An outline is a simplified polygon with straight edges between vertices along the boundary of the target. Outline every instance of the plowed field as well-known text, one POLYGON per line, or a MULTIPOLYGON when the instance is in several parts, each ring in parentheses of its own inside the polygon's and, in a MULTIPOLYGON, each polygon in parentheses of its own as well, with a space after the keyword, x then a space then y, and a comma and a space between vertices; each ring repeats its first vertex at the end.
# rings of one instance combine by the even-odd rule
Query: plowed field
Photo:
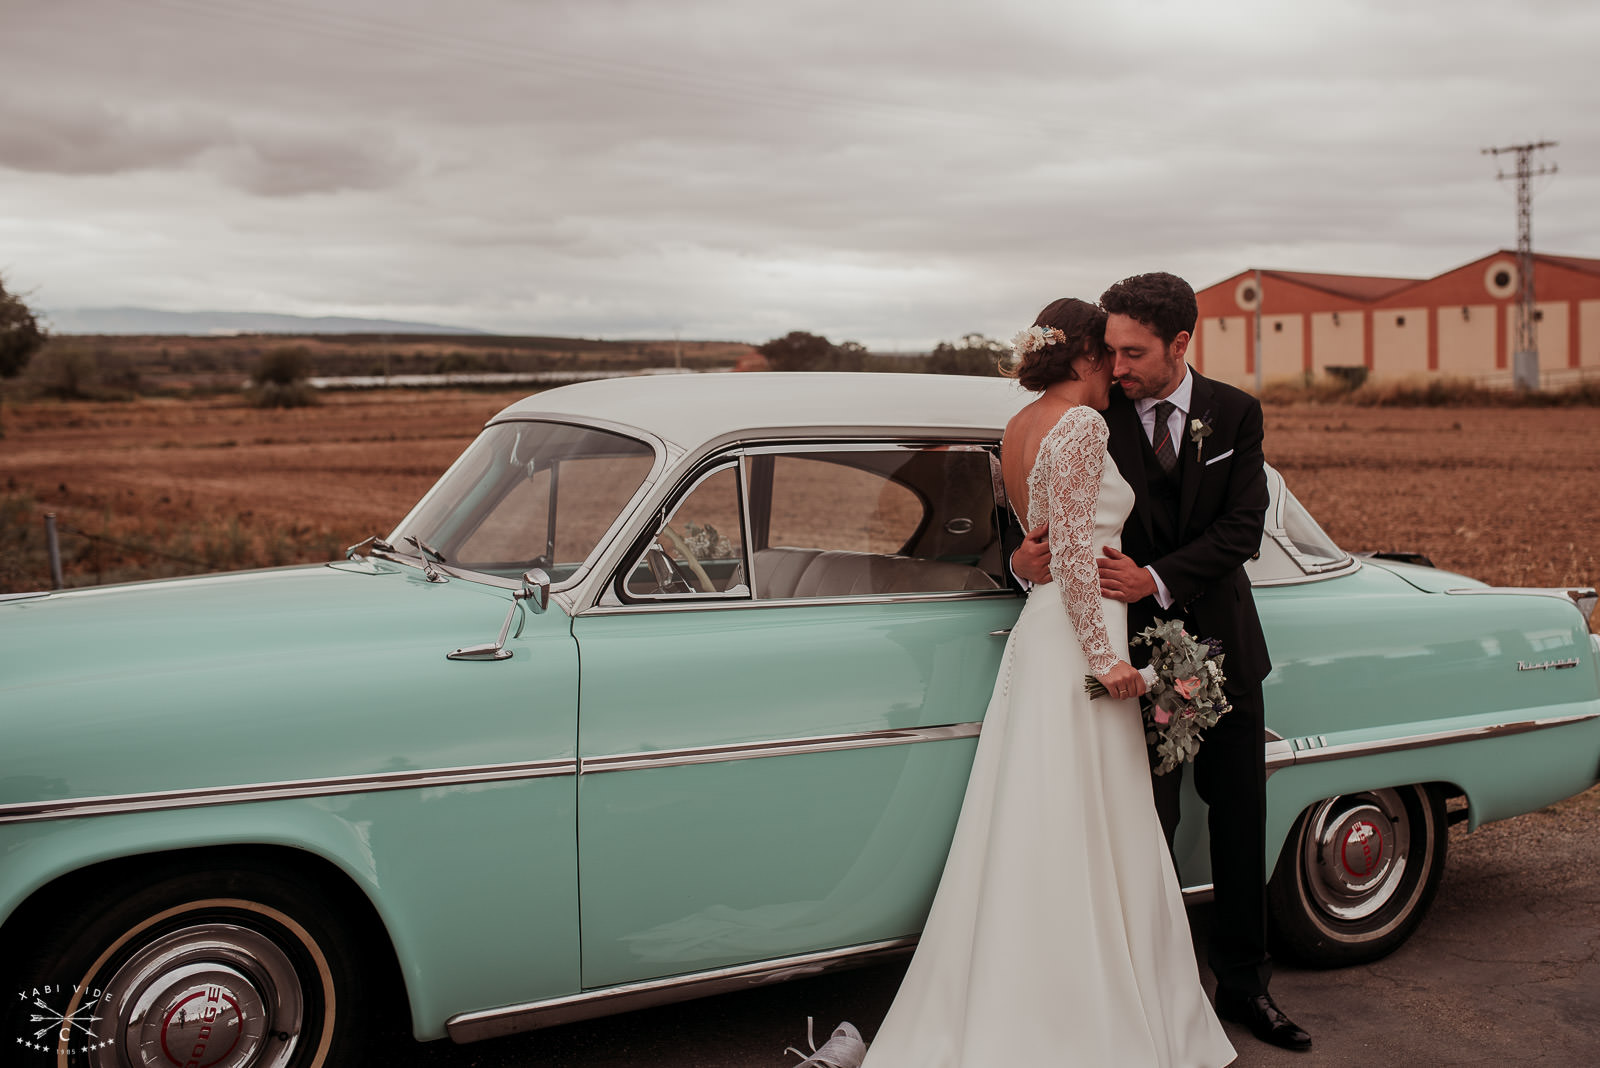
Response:
MULTIPOLYGON (((256 410, 227 399, 7 405, 0 448, 5 540, 0 547, 0 590, 44 588, 50 582, 41 551, 43 513, 58 514, 69 585, 178 573, 325 559, 372 533, 386 533, 466 445, 486 419, 520 394, 387 392, 327 396, 319 407, 285 411, 256 410)), ((1402 549, 1424 552, 1438 565, 1498 584, 1543 586, 1600 583, 1600 412, 1593 409, 1414 409, 1297 405, 1267 408, 1267 457, 1333 538, 1348 549, 1402 549)))

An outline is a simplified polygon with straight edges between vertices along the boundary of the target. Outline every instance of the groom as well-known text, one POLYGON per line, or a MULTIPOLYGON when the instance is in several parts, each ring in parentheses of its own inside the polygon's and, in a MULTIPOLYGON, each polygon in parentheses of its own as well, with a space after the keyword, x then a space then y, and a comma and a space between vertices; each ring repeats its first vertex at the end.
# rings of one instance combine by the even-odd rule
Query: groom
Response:
MULTIPOLYGON (((1129 633, 1134 635, 1158 618, 1181 618, 1190 634, 1222 642, 1230 711, 1205 737, 1193 767, 1198 794, 1208 804, 1215 919, 1207 958, 1217 979, 1216 1009, 1220 1017, 1245 1025, 1260 1039, 1290 1049, 1309 1049, 1312 1039, 1279 1010, 1268 993, 1270 961, 1266 948, 1264 723, 1261 683, 1271 666, 1243 564, 1259 550, 1268 498, 1262 451, 1263 417, 1259 402, 1244 392, 1202 377, 1186 366, 1185 356, 1198 315, 1192 287, 1172 274, 1152 272, 1113 284, 1101 298, 1117 384, 1105 415, 1111 456, 1135 493, 1135 511, 1124 526, 1122 552, 1107 546, 1098 561, 1103 594, 1129 604, 1129 633)), ((1017 576, 1048 583, 1049 548, 1042 528, 1033 532, 1012 559, 1017 576)), ((1152 779, 1156 805, 1170 846, 1179 817, 1180 768, 1152 779)))

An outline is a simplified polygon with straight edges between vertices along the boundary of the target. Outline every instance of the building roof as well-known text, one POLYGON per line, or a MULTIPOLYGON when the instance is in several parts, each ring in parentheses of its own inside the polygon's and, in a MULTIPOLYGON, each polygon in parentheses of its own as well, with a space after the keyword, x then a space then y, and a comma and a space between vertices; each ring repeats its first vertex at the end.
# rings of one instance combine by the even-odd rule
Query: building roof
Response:
POLYGON ((704 442, 744 432, 783 428, 917 428, 982 432, 985 436, 1002 429, 1011 416, 1034 397, 1010 379, 930 374, 806 373, 704 373, 615 378, 565 386, 536 394, 503 409, 493 420, 547 416, 606 422, 639 428, 681 448, 690 449, 704 442))
POLYGON ((1541 253, 1535 253, 1536 260, 1555 264, 1586 273, 1600 275, 1600 259, 1581 257, 1556 255, 1541 253))
POLYGON ((1359 301, 1373 301, 1381 299, 1424 279, 1272 270, 1262 270, 1264 276, 1290 281, 1303 286, 1320 290, 1359 301))

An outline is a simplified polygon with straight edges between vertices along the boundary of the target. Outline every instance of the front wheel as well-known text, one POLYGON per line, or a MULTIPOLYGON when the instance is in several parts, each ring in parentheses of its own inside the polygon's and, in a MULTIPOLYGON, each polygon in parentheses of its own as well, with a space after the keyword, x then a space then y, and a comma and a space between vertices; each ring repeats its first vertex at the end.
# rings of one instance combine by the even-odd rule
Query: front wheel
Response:
POLYGON ((1412 934, 1432 901, 1443 873, 1448 840, 1443 799, 1437 792, 1419 784, 1344 795, 1319 802, 1300 814, 1267 889, 1277 950, 1285 956, 1314 966, 1340 966, 1376 960, 1395 950, 1412 934))
POLYGON ((25 957, 23 988, 31 991, 29 1005, 12 1008, 12 1028, 42 1055, 41 1062, 87 1068, 150 1068, 193 1064, 207 1068, 321 1068, 356 1063, 363 1036, 356 1033, 368 999, 356 976, 358 948, 344 922, 322 903, 321 896, 263 865, 220 871, 171 868, 113 891, 87 895, 55 913, 25 957))

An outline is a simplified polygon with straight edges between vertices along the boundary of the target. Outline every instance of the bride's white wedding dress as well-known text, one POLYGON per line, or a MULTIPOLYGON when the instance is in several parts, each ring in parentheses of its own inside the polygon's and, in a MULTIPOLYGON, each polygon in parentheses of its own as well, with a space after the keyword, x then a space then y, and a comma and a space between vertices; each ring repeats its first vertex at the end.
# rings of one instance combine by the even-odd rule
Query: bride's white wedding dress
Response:
POLYGON ((893 1005, 866 1055, 865 1068, 1024 1068, 1041 1065, 1214 1067, 1229 1063, 1235 1055, 1203 992, 1181 895, 1152 800, 1145 744, 1137 701, 1087 698, 1083 679, 1127 658, 1126 605, 1101 597, 1095 560, 1099 545, 1120 546, 1121 527, 1133 508, 1134 494, 1106 453, 1107 427, 1098 412, 1079 406, 1068 411, 1042 441, 1029 477, 1028 528, 1049 520, 1054 583, 1034 589, 1012 632, 982 730, 954 840, 922 939, 893 1005))

